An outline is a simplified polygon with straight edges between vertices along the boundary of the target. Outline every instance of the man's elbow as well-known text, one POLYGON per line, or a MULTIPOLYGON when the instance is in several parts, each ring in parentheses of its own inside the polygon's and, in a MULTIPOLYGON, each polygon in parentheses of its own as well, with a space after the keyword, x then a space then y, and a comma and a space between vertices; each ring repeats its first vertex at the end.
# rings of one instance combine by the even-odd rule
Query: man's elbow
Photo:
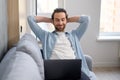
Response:
POLYGON ((90 16, 85 16, 84 18, 86 23, 89 23, 90 19, 90 16))
POLYGON ((33 17, 35 16, 27 16, 28 23, 29 22, 36 22, 35 18, 33 17))

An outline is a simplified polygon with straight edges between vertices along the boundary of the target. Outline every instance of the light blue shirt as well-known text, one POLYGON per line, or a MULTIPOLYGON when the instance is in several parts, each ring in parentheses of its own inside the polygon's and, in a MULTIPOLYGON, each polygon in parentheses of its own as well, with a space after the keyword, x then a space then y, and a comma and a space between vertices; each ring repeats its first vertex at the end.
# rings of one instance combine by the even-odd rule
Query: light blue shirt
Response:
MULTIPOLYGON (((80 40, 86 30, 88 26, 89 21, 89 17, 87 16, 80 16, 80 18, 78 22, 79 23, 80 23, 79 27, 77 29, 73 30, 70 32, 65 32, 65 33, 69 40, 75 53, 76 59, 82 59, 82 71, 88 75, 89 77, 89 71, 85 58, 80 45, 80 40)), ((43 53, 45 54, 43 54, 45 59, 49 59, 51 57, 52 51, 54 48, 56 42, 57 34, 55 31, 51 32, 48 32, 40 28, 38 24, 37 24, 35 19, 34 16, 28 16, 28 22, 32 30, 35 34, 40 40, 42 43, 43 53)))

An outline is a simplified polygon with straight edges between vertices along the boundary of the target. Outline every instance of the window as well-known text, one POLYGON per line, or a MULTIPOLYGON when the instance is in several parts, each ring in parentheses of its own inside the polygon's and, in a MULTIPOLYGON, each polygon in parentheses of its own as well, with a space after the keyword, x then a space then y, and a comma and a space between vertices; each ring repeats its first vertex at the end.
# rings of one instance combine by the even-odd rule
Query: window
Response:
POLYGON ((101 8, 100 23, 100 36, 104 36, 102 35, 107 36, 109 36, 107 35, 112 36, 119 36, 120 38, 120 0, 101 0, 101 8))
MULTIPOLYGON (((42 15, 46 16, 51 17, 51 13, 53 12, 55 8, 58 8, 58 0, 37 0, 36 5, 37 5, 36 8, 36 15, 42 15)), ((53 24, 49 23, 38 23, 39 26, 43 29, 47 31, 48 31, 52 32, 54 29, 54 28, 53 24)))
POLYGON ((52 13, 54 9, 58 7, 58 0, 37 0, 37 14, 44 13, 52 13))

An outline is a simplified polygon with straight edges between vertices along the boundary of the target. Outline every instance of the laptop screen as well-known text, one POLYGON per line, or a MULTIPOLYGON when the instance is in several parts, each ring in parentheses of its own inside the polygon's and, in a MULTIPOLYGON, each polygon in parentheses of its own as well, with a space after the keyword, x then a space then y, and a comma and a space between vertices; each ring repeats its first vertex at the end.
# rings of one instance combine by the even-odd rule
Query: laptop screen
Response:
POLYGON ((45 80, 71 80, 80 79, 81 75, 81 59, 66 59, 64 60, 44 60, 44 64, 45 74, 45 80))

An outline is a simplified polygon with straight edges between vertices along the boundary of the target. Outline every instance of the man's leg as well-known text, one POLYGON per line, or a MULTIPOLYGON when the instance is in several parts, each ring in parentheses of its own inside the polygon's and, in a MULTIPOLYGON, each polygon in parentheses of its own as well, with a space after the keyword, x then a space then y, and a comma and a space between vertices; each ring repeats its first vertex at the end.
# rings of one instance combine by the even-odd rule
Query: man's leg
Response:
POLYGON ((90 80, 90 79, 85 73, 81 72, 81 79, 77 79, 80 80, 90 80))

